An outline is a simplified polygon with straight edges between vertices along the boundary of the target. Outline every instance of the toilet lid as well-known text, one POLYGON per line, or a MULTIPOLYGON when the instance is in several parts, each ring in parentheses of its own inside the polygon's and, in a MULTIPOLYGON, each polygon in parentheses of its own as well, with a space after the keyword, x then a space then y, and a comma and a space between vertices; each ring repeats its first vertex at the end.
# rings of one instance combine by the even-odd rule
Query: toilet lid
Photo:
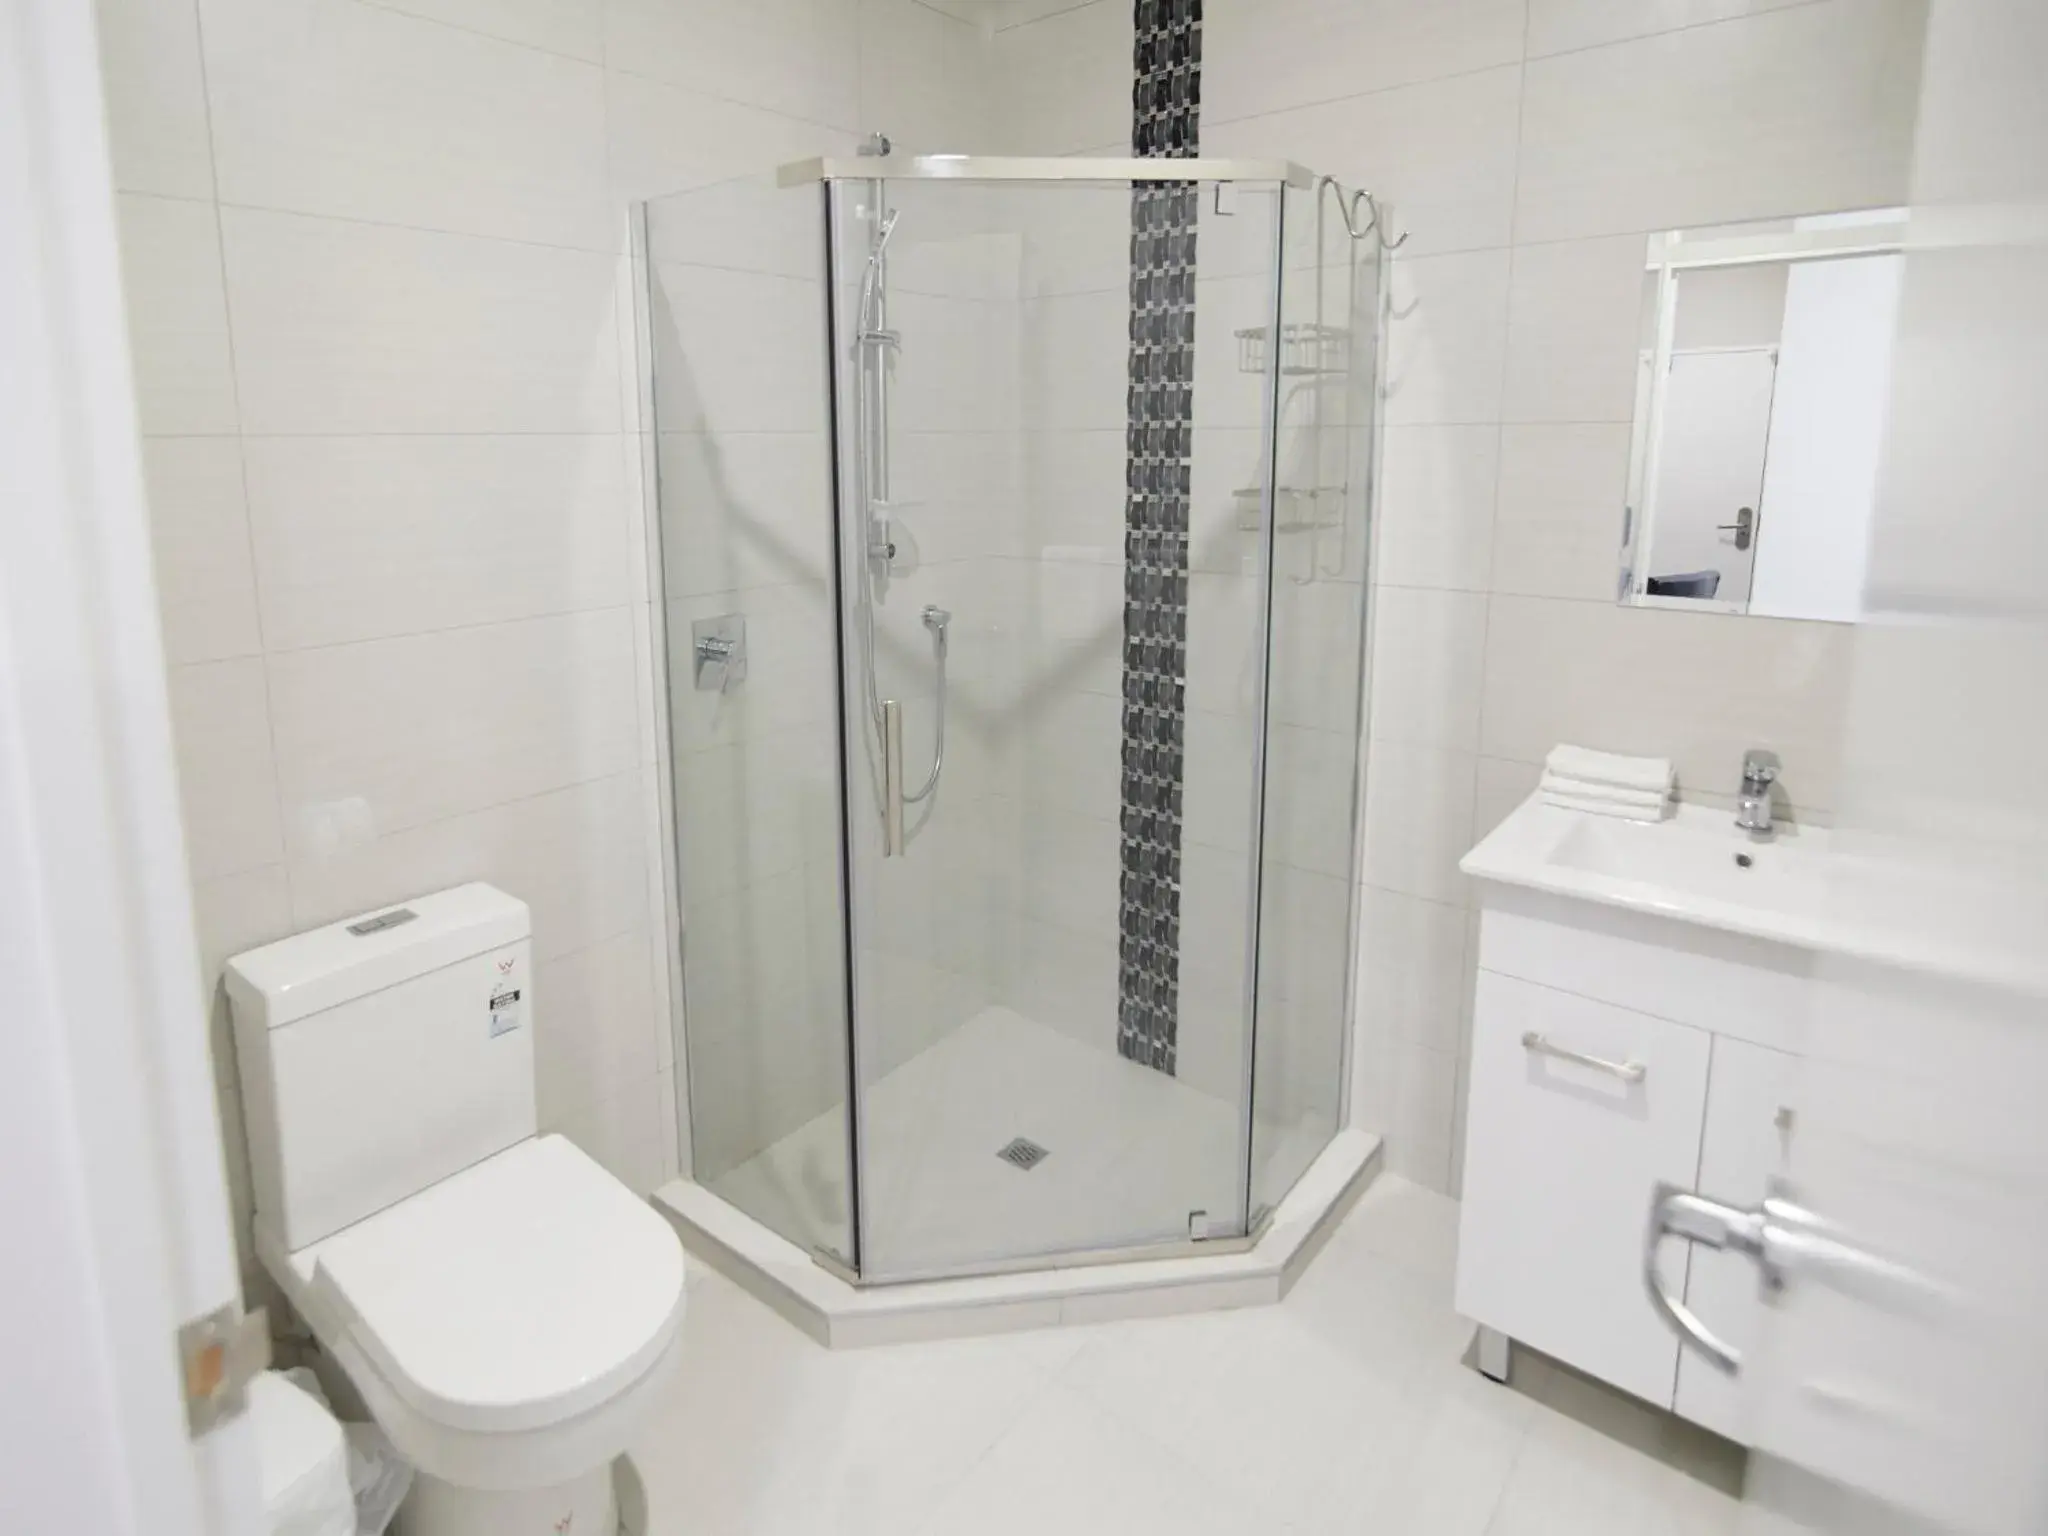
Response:
POLYGON ((605 1401, 659 1360, 681 1322, 684 1258, 676 1235, 659 1215, 565 1138, 548 1135, 522 1142, 318 1244, 314 1281, 341 1309, 354 1336, 400 1396, 437 1421, 456 1428, 505 1431, 553 1424, 605 1401))

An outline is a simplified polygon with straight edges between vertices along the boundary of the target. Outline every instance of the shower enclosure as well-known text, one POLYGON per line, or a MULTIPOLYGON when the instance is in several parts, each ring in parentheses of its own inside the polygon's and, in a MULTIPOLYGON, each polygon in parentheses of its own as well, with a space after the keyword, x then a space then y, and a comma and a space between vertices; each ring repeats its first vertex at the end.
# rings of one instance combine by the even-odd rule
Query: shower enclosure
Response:
POLYGON ((652 507, 660 531, 669 794, 681 932, 679 1059, 693 1180, 848 1279, 872 1283, 1222 1248, 1245 1242, 1343 1123, 1381 272, 1367 201, 1285 162, 876 157, 811 163, 651 201, 640 212, 652 507))

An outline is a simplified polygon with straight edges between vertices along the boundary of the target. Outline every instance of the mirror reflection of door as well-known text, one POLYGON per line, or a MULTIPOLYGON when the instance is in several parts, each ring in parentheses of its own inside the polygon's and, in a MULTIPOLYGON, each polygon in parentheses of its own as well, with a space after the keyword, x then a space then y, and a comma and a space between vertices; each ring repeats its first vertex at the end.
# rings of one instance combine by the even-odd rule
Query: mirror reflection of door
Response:
POLYGON ((1770 348, 1676 352, 1669 361, 1646 560, 1647 595, 1740 604, 1748 600, 1756 555, 1776 377, 1776 355, 1770 348))
POLYGON ((1667 232, 1648 240, 1620 583, 1623 602, 1786 617, 1854 621, 1859 617, 1890 373, 1905 215, 1896 209, 1805 216, 1762 224, 1667 232))

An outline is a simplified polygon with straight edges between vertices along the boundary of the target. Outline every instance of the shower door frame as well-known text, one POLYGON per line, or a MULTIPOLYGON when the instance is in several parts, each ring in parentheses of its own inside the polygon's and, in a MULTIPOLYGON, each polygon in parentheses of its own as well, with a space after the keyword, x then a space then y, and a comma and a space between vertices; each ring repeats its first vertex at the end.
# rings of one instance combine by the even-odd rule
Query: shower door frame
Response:
MULTIPOLYGON (((1320 202, 1318 178, 1292 162, 1219 159, 1107 159, 944 156, 814 159, 781 167, 777 181, 787 189, 818 185, 825 254, 824 291, 832 532, 836 709, 839 746, 839 872, 847 1031, 848 1194, 852 1255, 813 1248, 813 1261, 850 1285, 865 1287, 1135 1261, 1239 1253, 1254 1247, 1272 1218, 1274 1206, 1254 1210, 1256 1061, 1273 644, 1277 465, 1289 193, 1301 191, 1320 202), (835 187, 879 186, 895 180, 1064 183, 1112 187, 1148 182, 1258 184, 1275 192, 1266 322, 1272 342, 1261 387, 1260 579, 1254 644, 1258 661, 1254 719, 1242 1015, 1242 1066, 1237 1097, 1237 1229, 1203 1239, 1179 1238, 1046 1252, 874 1276, 867 1272, 868 1230, 861 947, 856 941, 854 815, 857 793, 849 697, 846 567, 850 518, 861 514, 847 505, 848 476, 842 450, 841 371, 850 366, 840 343, 842 258, 835 214, 835 187)), ((1348 954, 1340 1071, 1340 1106, 1348 1096, 1352 968, 1348 954)), ((1350 830, 1355 845, 1359 812, 1354 789, 1350 830)))

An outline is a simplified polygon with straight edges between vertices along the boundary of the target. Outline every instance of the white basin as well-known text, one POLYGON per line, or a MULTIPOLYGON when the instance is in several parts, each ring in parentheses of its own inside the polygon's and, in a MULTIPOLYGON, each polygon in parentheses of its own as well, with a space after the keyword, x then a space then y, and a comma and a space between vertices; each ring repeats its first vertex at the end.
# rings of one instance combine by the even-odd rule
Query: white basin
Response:
POLYGON ((1665 822, 1640 823, 1550 806, 1533 795, 1465 857, 1460 867, 1473 877, 1596 901, 1734 931, 1810 945, 1824 943, 1832 865, 1826 831, 1787 825, 1761 841, 1735 827, 1732 811, 1684 804, 1665 822))
POLYGON ((1459 868, 1475 879, 1589 901, 1793 945, 2032 989, 2048 988, 2048 910, 2037 880, 1998 865, 2001 849, 1979 850, 1974 862, 1938 864, 1901 842, 1880 846, 1867 835, 1848 844, 1826 829, 1786 825, 1761 841, 1736 828, 1729 809, 1684 804, 1665 822, 1639 823, 1551 806, 1533 794, 1463 858, 1459 868))

